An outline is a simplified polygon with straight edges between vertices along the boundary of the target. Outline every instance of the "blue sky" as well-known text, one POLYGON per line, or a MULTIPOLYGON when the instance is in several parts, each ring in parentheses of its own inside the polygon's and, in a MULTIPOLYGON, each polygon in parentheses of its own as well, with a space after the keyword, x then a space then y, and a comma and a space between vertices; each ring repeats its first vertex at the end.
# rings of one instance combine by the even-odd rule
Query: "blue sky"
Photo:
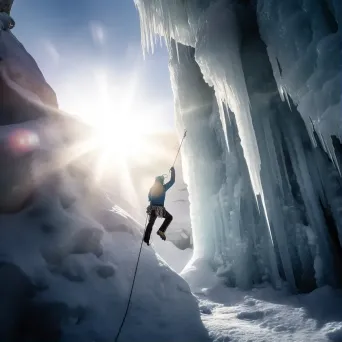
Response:
POLYGON ((150 55, 143 61, 140 43, 140 34, 139 19, 137 11, 132 0, 15 0, 12 11, 12 15, 16 22, 14 33, 36 60, 48 82, 56 91, 61 109, 80 115, 88 111, 87 115, 91 115, 99 105, 98 82, 94 79, 100 74, 105 72, 106 80, 115 89, 115 94, 110 91, 111 105, 116 102, 115 97, 120 98, 127 88, 132 89, 132 82, 136 85, 129 101, 134 103, 131 110, 136 111, 135 115, 148 115, 162 127, 168 129, 174 127, 173 102, 168 70, 168 56, 165 48, 159 48, 154 55, 150 55))

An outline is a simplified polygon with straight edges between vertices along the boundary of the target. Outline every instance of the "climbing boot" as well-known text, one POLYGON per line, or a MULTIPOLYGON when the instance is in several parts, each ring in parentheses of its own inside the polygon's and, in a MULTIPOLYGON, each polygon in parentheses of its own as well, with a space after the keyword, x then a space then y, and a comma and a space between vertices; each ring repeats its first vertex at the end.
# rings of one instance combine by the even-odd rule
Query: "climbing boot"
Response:
POLYGON ((143 241, 149 246, 150 246, 150 242, 144 239, 143 241))
POLYGON ((157 233, 157 235, 159 235, 161 239, 165 241, 166 240, 166 236, 165 233, 160 230, 158 230, 157 233))

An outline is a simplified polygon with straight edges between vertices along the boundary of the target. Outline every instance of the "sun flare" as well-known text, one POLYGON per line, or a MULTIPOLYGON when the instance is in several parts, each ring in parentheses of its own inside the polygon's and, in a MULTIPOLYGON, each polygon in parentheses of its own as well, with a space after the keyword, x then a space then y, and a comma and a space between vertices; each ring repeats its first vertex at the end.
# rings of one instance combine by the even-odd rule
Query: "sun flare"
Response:
POLYGON ((93 72, 94 81, 91 85, 87 84, 83 84, 84 93, 81 98, 74 97, 68 101, 70 105, 66 110, 77 115, 83 121, 92 127, 94 132, 93 145, 99 153, 99 159, 96 172, 98 179, 108 169, 115 167, 117 169, 123 165, 142 163, 158 151, 158 146, 153 145, 150 141, 149 136, 157 133, 160 129, 160 125, 158 126, 160 114, 159 108, 148 104, 137 101, 137 94, 139 94, 138 79, 138 73, 134 73, 127 79, 124 82, 109 75, 105 70, 101 69, 93 72), (86 88, 91 86, 91 90, 86 88))

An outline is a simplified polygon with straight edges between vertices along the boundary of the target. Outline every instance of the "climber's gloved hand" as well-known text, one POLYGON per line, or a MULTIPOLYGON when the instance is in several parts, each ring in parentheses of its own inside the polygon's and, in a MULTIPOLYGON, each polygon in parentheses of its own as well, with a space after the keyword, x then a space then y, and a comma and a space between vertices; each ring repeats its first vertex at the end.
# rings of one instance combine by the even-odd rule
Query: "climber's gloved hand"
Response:
POLYGON ((173 173, 175 172, 175 168, 173 166, 170 168, 170 172, 173 173))

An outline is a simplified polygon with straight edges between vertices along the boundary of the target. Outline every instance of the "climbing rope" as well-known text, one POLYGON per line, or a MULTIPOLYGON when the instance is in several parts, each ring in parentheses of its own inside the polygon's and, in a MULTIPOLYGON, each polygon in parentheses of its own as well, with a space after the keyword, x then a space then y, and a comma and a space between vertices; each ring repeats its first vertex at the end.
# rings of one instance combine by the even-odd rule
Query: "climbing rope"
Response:
MULTIPOLYGON (((149 215, 147 213, 146 219, 143 237, 141 243, 139 252, 136 266, 134 274, 131 288, 124 316, 121 324, 115 339, 115 342, 118 342, 122 329, 126 320, 130 305, 134 287, 138 268, 142 249, 143 244, 144 240, 144 236, 146 231, 148 218, 149 215)), ((173 164, 172 166, 173 168, 175 164, 182 146, 182 145, 187 133, 186 129, 185 131, 182 139, 176 156, 173 164)))
POLYGON ((126 309, 122 322, 118 331, 117 335, 115 339, 115 342, 118 342, 119 338, 120 335, 126 319, 128 313, 132 295, 136 278, 137 272, 141 254, 144 238, 145 233, 147 225, 148 216, 147 214, 146 219, 145 226, 143 235, 141 243, 139 252, 136 266, 133 278, 133 280, 126 309))

